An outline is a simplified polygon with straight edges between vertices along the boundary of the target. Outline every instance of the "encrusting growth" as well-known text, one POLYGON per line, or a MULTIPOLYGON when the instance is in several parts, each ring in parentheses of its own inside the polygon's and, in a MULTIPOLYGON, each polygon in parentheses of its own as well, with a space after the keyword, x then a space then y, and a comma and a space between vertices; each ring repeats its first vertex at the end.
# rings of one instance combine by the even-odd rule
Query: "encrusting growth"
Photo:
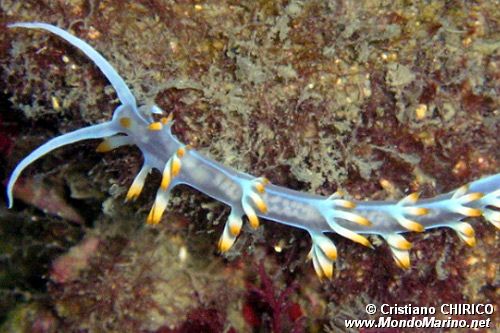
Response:
POLYGON ((311 235, 312 247, 310 253, 315 271, 320 278, 331 278, 333 274, 333 264, 337 257, 337 249, 326 233, 335 233, 368 247, 372 246, 366 235, 378 235, 386 240, 399 267, 407 269, 410 265, 409 249, 413 246, 401 234, 407 232, 422 232, 431 228, 444 227, 452 228, 465 243, 471 246, 475 244, 474 231, 470 223, 463 221, 464 218, 482 216, 496 227, 500 229, 500 174, 492 175, 475 181, 454 191, 431 198, 419 200, 419 193, 413 193, 398 201, 352 201, 344 199, 341 193, 336 193, 327 198, 309 194, 270 184, 266 178, 253 176, 227 167, 202 155, 179 141, 172 132, 172 115, 155 122, 152 115, 163 113, 158 106, 138 107, 135 98, 124 81, 104 58, 86 42, 53 25, 35 22, 10 24, 11 29, 16 27, 46 30, 64 39, 85 53, 103 73, 115 89, 121 103, 114 111, 113 119, 104 123, 83 128, 54 138, 37 148, 17 165, 10 178, 6 189, 10 208, 13 203, 13 187, 21 172, 34 161, 57 148, 83 140, 103 138, 103 142, 97 147, 97 152, 106 152, 125 145, 137 145, 144 157, 143 166, 134 180, 126 196, 126 201, 136 199, 140 194, 147 176, 154 168, 162 173, 162 179, 152 208, 147 218, 149 224, 159 223, 167 206, 171 189, 180 184, 188 185, 229 206, 231 210, 218 245, 220 252, 229 251, 240 233, 245 214, 252 228, 259 228, 261 218, 305 230, 311 235))

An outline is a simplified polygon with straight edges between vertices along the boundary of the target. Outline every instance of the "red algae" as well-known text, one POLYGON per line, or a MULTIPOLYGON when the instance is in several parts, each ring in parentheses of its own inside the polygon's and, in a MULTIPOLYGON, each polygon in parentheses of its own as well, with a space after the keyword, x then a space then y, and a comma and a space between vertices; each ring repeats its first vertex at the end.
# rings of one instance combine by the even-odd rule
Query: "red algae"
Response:
POLYGON ((90 258, 95 255, 99 244, 99 239, 95 237, 90 237, 85 239, 79 244, 73 247, 64 255, 53 261, 50 276, 50 280, 56 283, 67 283, 73 281, 78 278, 80 272, 88 267, 90 258))
POLYGON ((299 286, 294 282, 284 289, 279 291, 279 287, 275 286, 273 277, 269 276, 264 267, 264 263, 260 262, 257 270, 261 286, 249 285, 247 297, 242 310, 244 319, 249 325, 255 329, 270 331, 277 333, 286 332, 304 332, 304 323, 303 312, 299 304, 290 300, 291 296, 299 286), (263 322, 261 318, 265 318, 264 314, 267 314, 270 318, 269 322, 263 322))

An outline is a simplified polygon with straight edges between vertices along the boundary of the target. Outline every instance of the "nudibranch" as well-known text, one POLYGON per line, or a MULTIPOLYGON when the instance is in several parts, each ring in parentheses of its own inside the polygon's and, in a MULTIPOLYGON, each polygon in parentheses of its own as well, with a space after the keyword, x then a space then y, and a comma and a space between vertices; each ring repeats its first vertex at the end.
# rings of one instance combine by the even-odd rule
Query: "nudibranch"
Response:
POLYGON ((326 197, 304 193, 272 184, 264 177, 256 177, 225 166, 205 156, 179 141, 172 132, 172 120, 169 116, 155 122, 153 115, 163 113, 159 106, 146 106, 138 107, 136 99, 124 81, 110 64, 94 49, 84 41, 57 27, 49 24, 33 22, 10 24, 10 28, 42 29, 57 35, 79 49, 91 59, 107 78, 116 91, 121 104, 116 108, 110 121, 80 129, 55 137, 36 149, 19 163, 12 173, 7 186, 7 192, 9 209, 13 204, 13 188, 21 172, 34 161, 57 148, 86 139, 104 139, 97 149, 101 153, 126 145, 136 145, 142 153, 144 161, 126 196, 126 200, 133 200, 139 196, 148 175, 154 168, 162 173, 162 179, 152 208, 147 218, 149 224, 159 224, 168 203, 170 191, 177 185, 185 184, 229 206, 231 210, 218 245, 221 252, 229 251, 241 231, 244 215, 252 228, 259 228, 260 218, 305 230, 312 237, 312 247, 310 253, 315 271, 320 278, 331 278, 333 274, 333 264, 337 257, 336 247, 327 234, 336 233, 353 241, 369 247, 371 243, 365 235, 379 235, 387 241, 398 266, 405 269, 410 266, 409 251, 413 245, 401 235, 407 232, 417 232, 440 227, 452 228, 463 241, 471 247, 475 244, 474 228, 464 218, 482 216, 496 227, 500 229, 500 173, 477 180, 454 191, 431 198, 421 200, 416 192, 398 201, 350 201, 338 193, 326 197))

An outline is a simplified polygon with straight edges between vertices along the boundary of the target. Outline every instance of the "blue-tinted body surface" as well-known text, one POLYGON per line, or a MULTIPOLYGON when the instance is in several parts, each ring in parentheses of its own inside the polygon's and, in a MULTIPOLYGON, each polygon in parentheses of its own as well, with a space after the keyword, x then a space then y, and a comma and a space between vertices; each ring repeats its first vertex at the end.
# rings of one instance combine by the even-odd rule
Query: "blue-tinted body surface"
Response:
POLYGON ((325 234, 334 232, 366 246, 371 246, 369 240, 362 235, 370 234, 382 236, 389 244, 397 264, 404 268, 409 267, 409 251, 411 244, 400 234, 409 231, 420 232, 430 228, 443 227, 453 228, 468 245, 475 245, 474 232, 470 224, 461 220, 467 217, 483 216, 499 229, 500 225, 500 174, 478 180, 449 193, 418 201, 418 194, 412 194, 399 201, 352 201, 344 199, 337 193, 329 197, 313 195, 270 184, 267 180, 234 170, 208 158, 181 143, 171 132, 172 119, 164 118, 158 122, 153 121, 152 114, 162 112, 155 106, 148 109, 138 108, 135 98, 123 80, 106 60, 88 44, 65 31, 51 25, 42 23, 17 23, 9 26, 47 30, 66 40, 86 54, 101 70, 116 90, 122 104, 116 109, 111 121, 77 130, 52 139, 34 151, 19 163, 11 175, 7 188, 9 207, 13 202, 13 187, 20 174, 29 164, 51 151, 64 145, 87 139, 105 138, 97 150, 102 152, 126 145, 137 145, 144 155, 144 164, 129 190, 127 200, 135 199, 140 193, 147 175, 153 168, 163 173, 162 182, 155 201, 147 220, 151 224, 159 223, 167 204, 170 190, 177 185, 186 184, 231 207, 231 211, 219 244, 220 251, 226 251, 232 246, 242 227, 242 217, 246 215, 252 227, 257 228, 259 224, 259 217, 305 230, 311 235, 313 242, 311 253, 315 270, 321 278, 332 276, 334 261, 337 255, 335 245, 325 234))

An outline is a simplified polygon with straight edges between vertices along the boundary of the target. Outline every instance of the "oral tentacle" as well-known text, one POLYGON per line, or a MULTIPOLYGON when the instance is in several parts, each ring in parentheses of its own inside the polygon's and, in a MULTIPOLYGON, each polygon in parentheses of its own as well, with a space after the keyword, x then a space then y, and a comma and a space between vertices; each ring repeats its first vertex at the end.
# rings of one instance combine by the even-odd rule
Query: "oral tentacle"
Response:
POLYGON ((70 144, 89 139, 96 139, 108 137, 118 134, 120 132, 112 122, 106 122, 101 124, 91 126, 79 129, 54 138, 45 143, 33 151, 22 160, 21 160, 13 171, 9 179, 7 186, 7 191, 8 207, 12 209, 13 201, 13 189, 17 180, 25 168, 40 158, 56 149, 70 144))

